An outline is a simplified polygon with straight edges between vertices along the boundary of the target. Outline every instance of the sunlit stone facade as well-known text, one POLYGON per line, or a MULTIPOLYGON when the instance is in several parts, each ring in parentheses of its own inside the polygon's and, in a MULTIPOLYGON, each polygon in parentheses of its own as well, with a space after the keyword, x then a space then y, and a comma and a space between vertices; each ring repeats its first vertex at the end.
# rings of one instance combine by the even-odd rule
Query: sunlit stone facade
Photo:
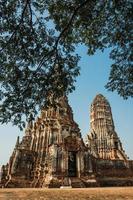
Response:
POLYGON ((133 177, 133 162, 129 161, 123 150, 122 145, 115 131, 114 124, 111 111, 111 107, 105 97, 101 95, 97 95, 94 100, 91 106, 90 127, 90 132, 87 137, 87 141, 84 142, 77 124, 74 120, 72 110, 68 103, 67 97, 60 98, 56 109, 51 107, 42 109, 41 115, 37 118, 35 122, 31 121, 29 122, 24 135, 21 141, 17 138, 16 144, 13 152, 7 165, 2 166, 2 173, 0 187, 69 187, 83 187, 100 186, 108 185, 108 183, 120 185, 123 184, 121 181, 116 181, 118 176, 127 184, 132 185, 133 183, 128 177, 133 177), (107 179, 114 177, 114 183, 108 182, 102 179, 107 176, 107 179))

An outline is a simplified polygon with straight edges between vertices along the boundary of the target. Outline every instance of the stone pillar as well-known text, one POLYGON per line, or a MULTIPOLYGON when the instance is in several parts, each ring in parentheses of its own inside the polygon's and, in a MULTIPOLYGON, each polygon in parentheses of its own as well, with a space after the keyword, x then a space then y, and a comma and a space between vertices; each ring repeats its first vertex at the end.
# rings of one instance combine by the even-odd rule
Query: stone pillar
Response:
POLYGON ((76 161, 77 171, 77 175, 80 179, 80 173, 81 169, 80 162, 80 152, 78 152, 76 156, 76 161))

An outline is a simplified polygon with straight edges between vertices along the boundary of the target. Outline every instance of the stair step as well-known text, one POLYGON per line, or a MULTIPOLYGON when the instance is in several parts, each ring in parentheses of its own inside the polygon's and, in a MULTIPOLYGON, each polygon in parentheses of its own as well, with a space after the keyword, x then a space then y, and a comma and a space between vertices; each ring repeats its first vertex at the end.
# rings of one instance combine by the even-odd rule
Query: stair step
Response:
POLYGON ((83 182, 81 182, 83 181, 78 178, 71 178, 71 184, 72 188, 84 188, 85 186, 83 182))

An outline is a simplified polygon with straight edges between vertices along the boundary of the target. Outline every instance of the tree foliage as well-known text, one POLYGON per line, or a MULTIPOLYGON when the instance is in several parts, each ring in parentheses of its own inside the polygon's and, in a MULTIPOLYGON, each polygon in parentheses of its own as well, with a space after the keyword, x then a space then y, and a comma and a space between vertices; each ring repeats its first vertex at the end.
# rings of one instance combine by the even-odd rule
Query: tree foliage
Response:
POLYGON ((0 8, 1 12, 1 16, 0 25, 1 29, 0 42, 0 82, 1 86, 0 97, 1 101, 0 110, 0 123, 12 121, 16 125, 24 127, 23 115, 25 115, 27 120, 30 118, 32 112, 33 117, 42 106, 47 105, 51 102, 48 97, 55 101, 57 98, 74 90, 74 82, 80 71, 78 64, 80 57, 75 53, 76 45, 81 44, 87 45, 88 51, 88 55, 92 55, 98 50, 102 51, 106 48, 111 47, 110 58, 114 60, 111 70, 109 80, 106 86, 109 90, 116 90, 118 94, 126 98, 133 96, 133 77, 131 36, 132 32, 132 10, 133 4, 131 0, 71 0, 64 1, 56 0, 52 1, 46 0, 1 0, 0 8))

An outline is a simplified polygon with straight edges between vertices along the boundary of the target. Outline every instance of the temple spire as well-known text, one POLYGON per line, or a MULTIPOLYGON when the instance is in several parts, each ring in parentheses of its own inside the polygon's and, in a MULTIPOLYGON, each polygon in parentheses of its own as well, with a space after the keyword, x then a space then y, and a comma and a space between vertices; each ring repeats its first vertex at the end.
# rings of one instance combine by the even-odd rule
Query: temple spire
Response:
POLYGON ((120 159, 124 160, 127 158, 124 152, 119 138, 115 130, 115 128, 113 120, 112 113, 110 105, 108 101, 102 94, 98 94, 94 99, 91 105, 90 114, 90 132, 88 136, 88 141, 93 149, 92 150, 93 154, 98 154, 99 157, 105 159, 120 159), (93 152, 96 151, 98 152, 93 152))

